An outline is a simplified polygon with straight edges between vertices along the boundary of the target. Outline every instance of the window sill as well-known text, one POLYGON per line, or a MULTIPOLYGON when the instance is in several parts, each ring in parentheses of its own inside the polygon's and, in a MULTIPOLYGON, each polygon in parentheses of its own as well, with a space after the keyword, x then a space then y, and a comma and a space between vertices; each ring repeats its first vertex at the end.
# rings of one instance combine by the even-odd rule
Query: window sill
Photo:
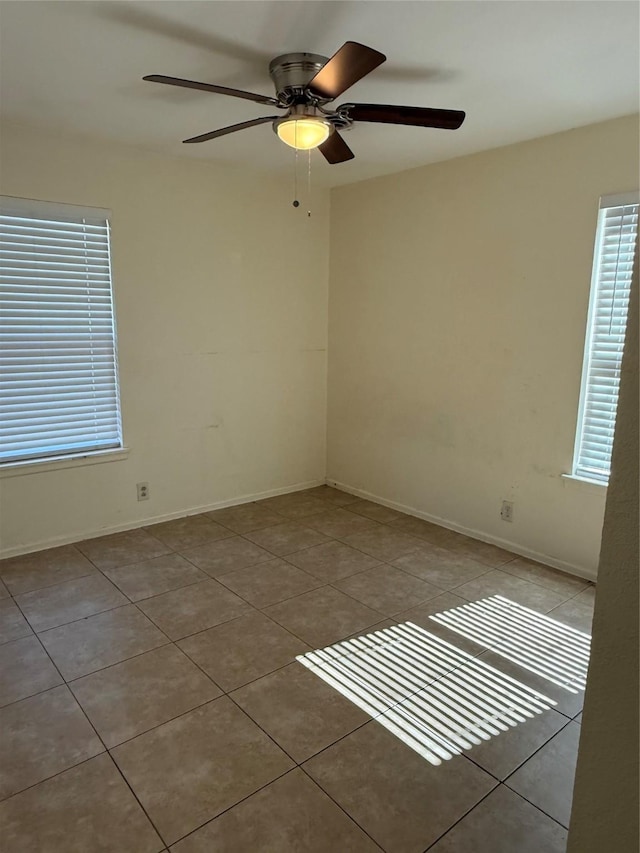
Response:
POLYGON ((123 460, 129 456, 129 448, 124 447, 88 453, 62 456, 44 459, 23 461, 8 463, 0 466, 0 479, 30 474, 41 473, 56 470, 123 460))
POLYGON ((575 487, 601 495, 603 494, 603 490, 606 491, 608 485, 599 481, 591 480, 571 474, 562 474, 561 477, 565 484, 571 487, 575 487))

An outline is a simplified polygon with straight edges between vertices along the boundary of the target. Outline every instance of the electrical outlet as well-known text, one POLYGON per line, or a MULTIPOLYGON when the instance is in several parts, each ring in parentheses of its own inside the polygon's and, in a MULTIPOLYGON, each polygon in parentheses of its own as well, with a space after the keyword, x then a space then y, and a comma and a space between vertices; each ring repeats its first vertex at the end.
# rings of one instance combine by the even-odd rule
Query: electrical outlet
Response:
POLYGON ((141 501, 149 499, 149 484, 146 482, 136 483, 137 493, 137 500, 141 501))
POLYGON ((500 515, 501 515, 502 520, 509 522, 513 522, 514 505, 512 501, 503 501, 500 515))

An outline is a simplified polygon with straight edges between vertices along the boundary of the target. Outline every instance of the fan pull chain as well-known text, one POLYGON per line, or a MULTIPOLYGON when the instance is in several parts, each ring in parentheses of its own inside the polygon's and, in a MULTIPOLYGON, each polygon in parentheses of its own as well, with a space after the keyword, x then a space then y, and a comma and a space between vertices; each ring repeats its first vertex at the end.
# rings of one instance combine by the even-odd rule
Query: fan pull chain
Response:
POLYGON ((308 164, 307 179, 308 207, 307 216, 311 218, 311 149, 308 149, 307 153, 308 155, 308 164))
MULTIPOLYGON (((297 147, 293 150, 295 151, 294 164, 294 199, 292 204, 295 208, 299 207, 298 192, 297 182, 298 170, 298 151, 297 147)), ((294 130, 295 138, 296 143, 297 141, 297 126, 294 130)))

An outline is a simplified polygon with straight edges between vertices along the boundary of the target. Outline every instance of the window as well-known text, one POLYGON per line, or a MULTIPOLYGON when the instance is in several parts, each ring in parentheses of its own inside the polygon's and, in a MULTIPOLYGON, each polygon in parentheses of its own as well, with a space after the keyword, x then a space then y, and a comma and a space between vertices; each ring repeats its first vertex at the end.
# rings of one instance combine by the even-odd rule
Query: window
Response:
POLYGON ((0 196, 0 464, 65 456, 75 456, 122 447, 122 440, 117 377, 116 340, 111 281, 108 211, 0 196))
POLYGON ((606 484, 609 478, 620 380, 620 373, 626 329, 633 263, 638 231, 638 193, 601 198, 595 245, 591 293, 587 326, 584 361, 573 469, 573 476, 606 484))

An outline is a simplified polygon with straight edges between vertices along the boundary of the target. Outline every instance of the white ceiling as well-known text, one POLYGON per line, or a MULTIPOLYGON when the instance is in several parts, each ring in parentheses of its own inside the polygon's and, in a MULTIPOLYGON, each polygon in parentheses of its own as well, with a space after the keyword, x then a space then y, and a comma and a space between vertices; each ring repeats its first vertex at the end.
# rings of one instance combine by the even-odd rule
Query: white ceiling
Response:
POLYGON ((360 41, 385 53, 388 61, 337 100, 464 109, 468 116, 460 131, 450 131, 359 123, 345 137, 357 157, 352 161, 330 167, 316 151, 313 156, 314 181, 331 185, 347 183, 636 112, 639 106, 639 5, 635 2, 540 0, 456 0, 413 2, 320 2, 235 0, 231 2, 56 2, 39 2, 1 2, 0 7, 0 110, 3 119, 115 140, 170 154, 250 165, 274 173, 291 174, 294 152, 277 140, 268 123, 200 145, 183 146, 180 140, 218 127, 273 113, 273 108, 223 96, 142 82, 142 75, 155 73, 188 78, 274 95, 267 68, 270 59, 285 51, 306 51, 330 56, 346 40, 360 41))

